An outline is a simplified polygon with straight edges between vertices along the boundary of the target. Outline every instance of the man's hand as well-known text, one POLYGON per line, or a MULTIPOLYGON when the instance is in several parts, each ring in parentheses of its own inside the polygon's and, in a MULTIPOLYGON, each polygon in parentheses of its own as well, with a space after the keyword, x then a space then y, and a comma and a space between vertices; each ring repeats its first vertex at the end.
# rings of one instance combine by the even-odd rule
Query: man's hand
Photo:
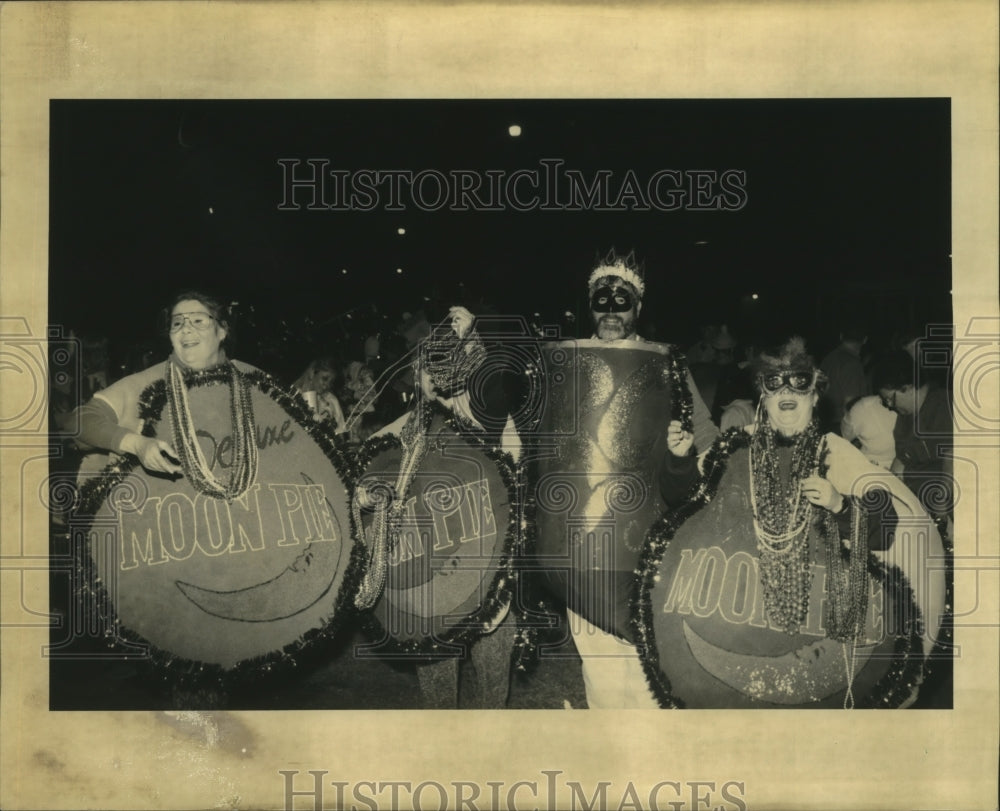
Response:
POLYGON ((164 473, 170 475, 183 475, 183 470, 176 452, 169 443, 155 438, 145 437, 136 433, 129 433, 121 441, 120 450, 138 457, 139 461, 146 470, 156 473, 164 473))
POLYGON ((693 434, 683 430, 680 421, 676 420, 672 420, 668 425, 667 436, 667 442, 668 450, 674 455, 680 457, 686 456, 689 452, 693 443, 693 434))

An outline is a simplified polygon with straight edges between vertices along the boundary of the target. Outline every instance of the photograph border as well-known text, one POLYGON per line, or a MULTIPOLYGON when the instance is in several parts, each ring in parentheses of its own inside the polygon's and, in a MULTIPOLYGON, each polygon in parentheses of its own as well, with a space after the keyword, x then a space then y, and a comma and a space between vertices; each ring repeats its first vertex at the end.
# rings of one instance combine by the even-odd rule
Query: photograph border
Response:
POLYGON ((494 98, 599 97, 728 98, 950 97, 952 101, 956 476, 963 493, 988 494, 998 490, 996 381, 1000 324, 997 308, 997 10, 992 2, 959 2, 590 4, 216 3, 24 3, 0 7, 0 193, 0 349, 4 360, 0 407, 0 509, 2 774, 0 808, 261 808, 310 807, 321 784, 327 808, 398 795, 398 803, 432 808, 478 792, 480 807, 581 807, 603 791, 610 807, 644 807, 656 786, 664 807, 671 799, 691 808, 979 809, 995 804, 998 740, 997 505, 989 498, 964 498, 957 513, 955 710, 895 714, 773 711, 696 713, 521 711, 495 713, 326 711, 202 713, 165 712, 51 713, 47 696, 48 513, 40 497, 48 470, 46 394, 49 100, 60 98, 494 98))

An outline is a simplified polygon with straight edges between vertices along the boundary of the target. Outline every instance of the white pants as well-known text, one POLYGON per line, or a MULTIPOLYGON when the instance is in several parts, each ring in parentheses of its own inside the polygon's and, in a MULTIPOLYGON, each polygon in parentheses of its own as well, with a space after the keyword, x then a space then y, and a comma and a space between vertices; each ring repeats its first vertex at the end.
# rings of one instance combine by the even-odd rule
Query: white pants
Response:
POLYGON ((572 611, 567 610, 570 630, 581 660, 588 707, 592 709, 655 709, 659 706, 648 685, 637 650, 634 646, 615 636, 603 631, 572 611))

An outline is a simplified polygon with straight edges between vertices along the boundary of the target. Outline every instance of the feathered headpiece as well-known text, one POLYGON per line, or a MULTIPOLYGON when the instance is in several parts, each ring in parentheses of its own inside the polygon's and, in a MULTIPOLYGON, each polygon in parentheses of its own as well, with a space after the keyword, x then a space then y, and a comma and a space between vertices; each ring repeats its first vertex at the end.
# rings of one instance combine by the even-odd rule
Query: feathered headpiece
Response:
POLYGON ((435 388, 441 395, 449 397, 466 390, 470 376, 482 365, 486 358, 486 349, 481 338, 475 328, 464 338, 460 338, 456 335, 449 322, 443 322, 433 328, 430 336, 421 342, 419 361, 421 368, 428 373, 435 388))
POLYGON ((807 351, 804 340, 799 336, 793 336, 783 344, 773 349, 761 351, 754 362, 755 377, 759 380, 764 375, 793 371, 810 372, 814 374, 816 390, 821 393, 825 388, 829 378, 817 367, 813 357, 807 351))
POLYGON ((635 289, 637 296, 641 299, 645 291, 644 274, 644 269, 641 263, 637 262, 634 251, 630 251, 625 257, 618 256, 613 247, 604 258, 598 258, 588 280, 588 293, 592 294, 600 286, 602 281, 611 277, 617 277, 629 284, 635 289))

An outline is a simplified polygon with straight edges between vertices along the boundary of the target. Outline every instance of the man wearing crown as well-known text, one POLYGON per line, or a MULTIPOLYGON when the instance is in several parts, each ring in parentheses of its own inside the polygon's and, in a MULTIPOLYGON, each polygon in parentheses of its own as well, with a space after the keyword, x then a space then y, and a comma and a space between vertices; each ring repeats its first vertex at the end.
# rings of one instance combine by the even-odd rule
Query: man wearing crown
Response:
MULTIPOLYGON (((657 704, 649 690, 635 646, 625 639, 622 617, 628 613, 628 590, 608 579, 593 578, 585 588, 590 591, 603 591, 568 600, 567 614, 570 632, 581 659, 588 706, 593 709, 657 708, 657 704), (611 615, 618 617, 613 621, 606 620, 611 615)), ((607 343, 609 348, 626 348, 635 341, 636 349, 656 347, 666 352, 673 374, 670 395, 673 402, 688 401, 691 405, 692 430, 696 447, 703 450, 711 445, 718 432, 681 356, 673 347, 647 344, 637 331, 639 316, 646 287, 642 270, 633 253, 621 257, 613 250, 597 261, 587 281, 587 290, 594 327, 593 341, 579 343, 594 346, 596 341, 607 343)), ((617 386, 618 395, 608 401, 609 412, 624 405, 626 381, 617 386)), ((656 420, 662 419, 662 433, 665 438, 671 414, 654 415, 656 420)), ((593 478, 595 465, 591 461, 587 475, 593 478)), ((654 457, 651 461, 654 468, 660 459, 654 457)), ((638 526, 638 536, 643 534, 645 528, 638 526)))

